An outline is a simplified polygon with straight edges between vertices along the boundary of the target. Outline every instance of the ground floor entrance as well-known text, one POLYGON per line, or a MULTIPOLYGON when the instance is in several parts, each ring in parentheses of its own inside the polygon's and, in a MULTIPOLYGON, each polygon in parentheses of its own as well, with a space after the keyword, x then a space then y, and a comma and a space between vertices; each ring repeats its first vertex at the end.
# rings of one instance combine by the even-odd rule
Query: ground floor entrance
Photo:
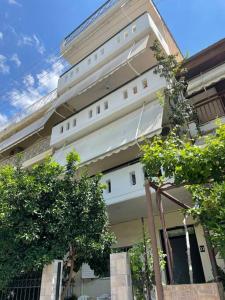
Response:
MULTIPOLYGON (((190 279, 188 266, 188 262, 186 240, 184 227, 176 227, 167 230, 172 251, 173 257, 173 268, 174 284, 190 284, 190 279)), ((191 252, 191 257, 193 272, 193 279, 194 283, 204 283, 205 279, 200 254, 199 248, 196 237, 195 231, 193 226, 189 226, 188 228, 191 252)), ((165 246, 162 237, 162 231, 161 233, 161 237, 164 253, 165 251, 165 246)), ((167 276, 167 280, 168 284, 168 268, 166 271, 167 276)))

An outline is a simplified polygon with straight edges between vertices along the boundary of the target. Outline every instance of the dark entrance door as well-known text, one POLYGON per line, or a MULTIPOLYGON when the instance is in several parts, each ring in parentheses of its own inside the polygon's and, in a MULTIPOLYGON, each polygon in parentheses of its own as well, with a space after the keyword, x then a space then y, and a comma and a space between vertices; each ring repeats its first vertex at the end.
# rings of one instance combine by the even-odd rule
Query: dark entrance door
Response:
MULTIPOLYGON (((168 233, 170 242, 173 254, 174 267, 173 271, 175 284, 186 284, 190 283, 189 273, 188 268, 188 260, 187 256, 186 243, 185 232, 183 227, 176 228, 170 229, 169 228, 168 233)), ((188 227, 190 243, 191 251, 191 256, 193 271, 193 279, 194 283, 201 283, 205 282, 205 280, 202 265, 199 251, 195 233, 193 225, 188 227)), ((168 276, 168 269, 167 274, 168 276)), ((162 238, 162 233, 161 236, 162 238)), ((165 249, 164 245, 163 246, 165 249)))

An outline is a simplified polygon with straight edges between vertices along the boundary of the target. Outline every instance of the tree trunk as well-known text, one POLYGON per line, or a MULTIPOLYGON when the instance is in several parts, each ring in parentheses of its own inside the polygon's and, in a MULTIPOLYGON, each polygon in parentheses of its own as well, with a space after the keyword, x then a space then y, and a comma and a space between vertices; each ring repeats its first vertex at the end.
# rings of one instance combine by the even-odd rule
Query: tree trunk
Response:
POLYGON ((71 283, 73 274, 74 264, 75 263, 74 258, 74 250, 72 246, 70 248, 69 262, 70 260, 70 270, 67 282, 66 282, 65 286, 62 290, 61 296, 61 300, 64 300, 71 283))
POLYGON ((145 268, 145 272, 146 288, 146 292, 147 300, 151 300, 151 293, 150 278, 149 278, 150 276, 148 270, 148 263, 147 248, 146 241, 145 230, 144 223, 144 219, 143 217, 141 218, 142 224, 143 237, 144 247, 144 256, 145 268))

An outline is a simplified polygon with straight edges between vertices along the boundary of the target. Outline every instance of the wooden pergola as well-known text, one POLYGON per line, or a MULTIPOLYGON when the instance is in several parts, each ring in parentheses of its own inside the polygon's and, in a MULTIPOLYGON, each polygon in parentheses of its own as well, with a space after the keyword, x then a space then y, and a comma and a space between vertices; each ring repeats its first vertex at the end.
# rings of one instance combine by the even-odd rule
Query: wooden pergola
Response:
MULTIPOLYGON (((155 226, 153 210, 153 201, 151 192, 151 188, 155 190, 156 196, 156 203, 158 208, 160 220, 163 232, 163 237, 167 258, 168 271, 170 284, 174 284, 173 271, 173 257, 172 250, 169 239, 166 226, 163 203, 162 198, 162 194, 167 200, 171 201, 180 207, 184 209, 190 209, 190 206, 183 203, 172 195, 167 192, 173 188, 181 187, 173 184, 166 184, 162 186, 158 186, 154 183, 146 180, 145 184, 146 200, 147 204, 148 224, 149 232, 151 240, 154 270, 157 294, 157 300, 164 300, 163 288, 161 274, 157 242, 155 226)), ((213 276, 215 281, 218 281, 218 275, 214 249, 213 248, 208 237, 209 237, 209 232, 203 227, 204 232, 206 240, 210 261, 211 263, 213 276)), ((187 246, 188 246, 189 240, 188 231, 186 235, 187 246)), ((190 280, 192 283, 193 275, 190 269, 190 280)), ((190 252, 188 256, 190 258, 190 252)))

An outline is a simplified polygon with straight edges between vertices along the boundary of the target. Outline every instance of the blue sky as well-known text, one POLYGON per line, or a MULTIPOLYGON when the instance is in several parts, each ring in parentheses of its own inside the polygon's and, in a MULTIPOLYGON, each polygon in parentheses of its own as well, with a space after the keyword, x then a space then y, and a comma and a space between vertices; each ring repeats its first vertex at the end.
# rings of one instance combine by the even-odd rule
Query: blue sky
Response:
MULTIPOLYGON (((9 120, 10 116, 30 105, 41 97, 55 88, 58 77, 66 67, 66 63, 59 59, 59 46, 64 37, 69 33, 104 2, 103 0, 0 0, 0 128, 9 120)), ((156 5, 174 36, 183 53, 193 54, 222 38, 225 37, 225 0, 155 0, 156 5)))

